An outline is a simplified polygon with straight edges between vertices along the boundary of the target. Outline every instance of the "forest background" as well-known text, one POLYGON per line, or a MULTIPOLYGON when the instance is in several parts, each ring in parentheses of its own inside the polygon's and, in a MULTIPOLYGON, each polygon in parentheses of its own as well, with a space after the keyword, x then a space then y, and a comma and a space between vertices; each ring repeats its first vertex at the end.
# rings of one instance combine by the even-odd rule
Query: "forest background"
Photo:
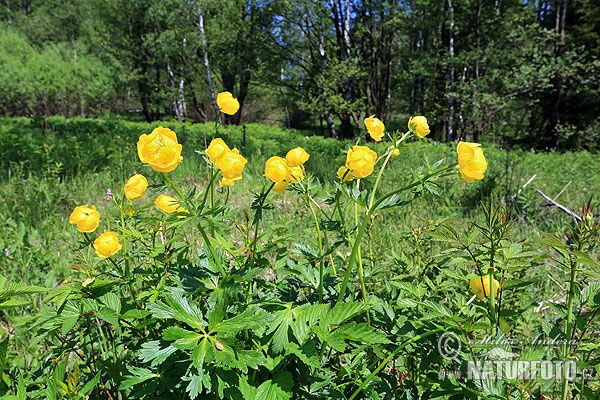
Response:
POLYGON ((0 115, 42 117, 53 115, 95 117, 114 116, 127 119, 150 121, 172 119, 194 122, 213 121, 216 113, 215 93, 227 89, 240 100, 241 111, 225 121, 230 124, 260 122, 288 128, 309 129, 324 136, 349 139, 358 133, 364 117, 375 114, 392 130, 405 125, 408 115, 427 115, 434 140, 492 141, 506 148, 567 149, 595 149, 600 143, 600 78, 600 4, 592 0, 414 0, 393 2, 337 0, 327 1, 257 1, 47 0, 4 0, 0 9, 0 115))

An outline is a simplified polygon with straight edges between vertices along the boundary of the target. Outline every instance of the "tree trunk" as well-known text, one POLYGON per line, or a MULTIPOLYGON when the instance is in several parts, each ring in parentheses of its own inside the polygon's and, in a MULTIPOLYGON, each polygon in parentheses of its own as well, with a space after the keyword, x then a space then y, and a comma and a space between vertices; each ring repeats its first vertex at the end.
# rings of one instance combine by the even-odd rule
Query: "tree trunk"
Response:
POLYGON ((207 77, 207 82, 211 99, 211 103, 215 114, 215 119, 219 114, 219 109, 216 102, 216 98, 212 78, 210 65, 208 55, 208 50, 203 20, 203 15, 201 6, 199 4, 198 9, 198 26, 200 33, 201 43, 203 55, 203 59, 207 77))
POLYGON ((449 110, 447 132, 447 141, 450 142, 454 139, 454 116, 455 98, 454 94, 455 88, 455 76, 454 53, 454 8, 452 2, 452 0, 448 0, 449 14, 449 22, 450 26, 449 31, 449 51, 451 63, 449 80, 450 78, 449 110))

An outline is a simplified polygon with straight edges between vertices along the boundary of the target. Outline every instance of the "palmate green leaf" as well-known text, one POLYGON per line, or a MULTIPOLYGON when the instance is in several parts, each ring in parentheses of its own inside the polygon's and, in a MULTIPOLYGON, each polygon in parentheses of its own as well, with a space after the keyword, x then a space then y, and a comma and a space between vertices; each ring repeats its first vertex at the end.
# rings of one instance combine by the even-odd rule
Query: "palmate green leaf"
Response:
POLYGON ((248 382, 246 375, 239 375, 239 382, 238 389, 240 390, 243 399, 256 399, 257 388, 250 385, 248 382))
POLYGON ((255 400, 289 400, 292 396, 292 389, 294 382, 291 374, 287 371, 283 371, 275 375, 272 380, 268 380, 262 383, 256 390, 255 400))
POLYGON ((210 363, 214 359, 215 351, 215 347, 209 337, 204 337, 200 342, 197 347, 195 347, 191 355, 191 359, 194 366, 198 369, 202 368, 204 363, 210 363))
POLYGON ((118 389, 123 390, 129 389, 131 387, 144 382, 150 379, 160 376, 147 369, 131 366, 127 366, 127 370, 129 371, 131 375, 127 375, 120 385, 118 389))
POLYGON ((99 311, 94 314, 99 318, 112 325, 116 326, 119 324, 117 311, 113 309, 106 307, 102 307, 99 311))
POLYGON ((266 332, 266 336, 274 332, 274 333, 271 339, 271 347, 275 353, 280 353, 289 342, 288 332, 290 327, 294 320, 294 312, 292 309, 292 304, 288 303, 285 309, 277 311, 274 315, 274 317, 269 323, 270 327, 266 332))
POLYGON ((306 342, 301 348, 295 343, 288 343, 285 347, 286 353, 292 354, 296 356, 305 364, 310 367, 315 369, 320 367, 319 353, 317 349, 317 344, 315 339, 306 342))
POLYGON ((235 364, 231 366, 241 370, 245 375, 248 371, 248 368, 255 369, 264 364, 265 360, 265 356, 261 352, 253 350, 241 350, 236 352, 236 357, 235 364))
POLYGON ((151 341, 142 344, 142 348, 138 352, 138 357, 141 361, 146 362, 151 362, 151 366, 155 367, 163 363, 168 357, 174 353, 177 349, 173 346, 161 347, 161 341, 151 341))
POLYGON ((307 304, 295 308, 294 311, 296 318, 291 324, 292 331, 297 340, 300 344, 304 343, 309 338, 311 331, 311 327, 316 325, 318 321, 325 317, 325 316, 329 310, 329 305, 325 304, 307 304))
POLYGON ((162 336, 163 340, 168 341, 172 341, 171 346, 181 350, 194 348, 197 344, 199 340, 203 339, 203 335, 196 332, 190 331, 180 327, 176 326, 170 326, 163 331, 162 336))
POLYGON ((189 304, 187 298, 184 297, 182 291, 177 289, 171 288, 168 293, 164 295, 165 303, 159 301, 149 304, 148 309, 155 318, 175 319, 186 324, 192 328, 196 329, 203 330, 206 324, 203 318, 201 310, 193 304, 189 304))
POLYGON ((370 308, 370 306, 363 302, 358 302, 354 301, 344 303, 344 302, 336 304, 333 308, 329 310, 322 322, 325 325, 339 325, 351 318, 359 314, 364 312, 370 308))
POLYGON ((442 317, 446 318, 451 319, 453 316, 452 312, 442 304, 440 303, 436 303, 429 300, 426 300, 421 303, 426 307, 426 308, 433 312, 427 317, 431 317, 432 315, 436 317, 442 317))
POLYGON ((211 333, 219 333, 236 334, 245 329, 254 329, 259 327, 266 323, 266 313, 257 307, 249 307, 241 313, 229 319, 216 323, 208 328, 211 333))
POLYGON ((386 335, 378 332, 372 327, 365 323, 359 323, 351 322, 351 323, 343 325, 334 331, 346 340, 361 342, 367 344, 379 344, 390 343, 390 342, 386 335))

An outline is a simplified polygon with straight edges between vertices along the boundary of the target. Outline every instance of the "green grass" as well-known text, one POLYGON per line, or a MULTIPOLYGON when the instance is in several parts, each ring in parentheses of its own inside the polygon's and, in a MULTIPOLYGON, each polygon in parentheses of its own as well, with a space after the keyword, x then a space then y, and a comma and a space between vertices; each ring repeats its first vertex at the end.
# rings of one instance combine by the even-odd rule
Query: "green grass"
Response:
MULTIPOLYGON (((455 258, 458 244, 441 241, 439 235, 443 226, 454 227, 464 240, 472 235, 475 242, 480 239, 474 224, 484 225, 483 204, 506 204, 512 214, 509 241, 530 253, 528 260, 507 272, 517 283, 507 282, 504 318, 519 332, 528 332, 539 323, 539 314, 532 310, 542 300, 554 300, 564 295, 564 283, 569 279, 554 258, 556 254, 543 241, 547 232, 566 240, 572 218, 556 208, 546 205, 536 188, 553 197, 565 188, 556 201, 576 212, 600 189, 600 157, 594 153, 534 153, 522 150, 507 152, 493 146, 483 146, 489 165, 485 179, 469 186, 457 174, 439 180, 441 197, 423 196, 403 207, 377 211, 374 216, 375 222, 365 235, 363 259, 370 292, 389 291, 390 296, 404 296, 396 284, 410 283, 435 285, 437 293, 457 293, 457 299, 442 296, 440 303, 452 309, 469 298, 464 279, 468 258, 455 258), (535 174, 536 178, 516 196, 517 191, 535 174)), ((75 269, 82 261, 79 246, 81 235, 67 220, 75 205, 95 204, 105 222, 118 219, 117 207, 106 198, 107 189, 120 196, 126 179, 137 172, 147 176, 151 184, 161 183, 160 177, 147 166, 140 166, 135 149, 137 138, 159 124, 76 119, 51 118, 45 120, 7 119, 0 124, 0 227, 0 250, 8 251, 0 257, 0 274, 12 281, 51 287, 76 279, 75 269)), ((345 152, 352 144, 251 123, 244 127, 219 127, 219 135, 232 147, 236 146, 249 160, 242 179, 230 191, 229 203, 232 207, 228 229, 234 243, 244 246, 243 233, 251 221, 253 195, 269 184, 263 175, 264 163, 271 155, 284 156, 288 149, 301 145, 312 155, 305 166, 310 177, 320 184, 314 196, 325 211, 331 211, 325 200, 335 192, 335 173, 345 159, 345 152)), ((291 260, 302 259, 302 249, 297 244, 317 247, 313 221, 303 200, 294 191, 268 197, 273 209, 265 214, 263 243, 285 243, 291 260)), ((213 135, 214 124, 189 125, 163 123, 176 131, 184 147, 184 162, 169 176, 187 193, 195 189, 200 196, 207 186, 210 170, 202 155, 198 154, 213 135)), ((380 187, 380 192, 387 192, 412 181, 414 171, 442 159, 448 164, 456 161, 455 145, 439 144, 425 138, 402 148, 400 156, 391 160, 380 187)), ((31 371, 44 356, 43 346, 31 346, 30 332, 19 328, 32 320, 42 307, 41 296, 30 296, 31 306, 7 311, 9 328, 17 330, 9 352, 9 366, 31 371)), ((341 245, 332 256, 343 266, 349 256, 350 247, 341 245)), ((198 236, 190 235, 190 248, 200 248, 202 244, 198 236)), ((156 190, 151 188, 150 193, 141 203, 150 205, 156 190)), ((389 144, 369 144, 381 154, 389 144)), ((346 212, 352 213, 349 201, 346 212)))

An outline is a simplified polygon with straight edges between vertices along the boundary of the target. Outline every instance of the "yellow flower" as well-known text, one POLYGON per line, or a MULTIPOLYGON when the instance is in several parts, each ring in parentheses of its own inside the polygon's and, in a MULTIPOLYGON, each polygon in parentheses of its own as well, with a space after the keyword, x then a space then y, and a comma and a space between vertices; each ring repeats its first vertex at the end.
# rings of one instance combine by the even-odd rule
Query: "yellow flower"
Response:
POLYGON ((239 150, 235 148, 232 150, 226 151, 219 159, 217 163, 215 164, 217 168, 221 170, 224 178, 235 181, 241 179, 244 168, 247 161, 243 156, 239 154, 239 150))
POLYGON ((148 181, 144 176, 140 174, 136 174, 129 179, 125 185, 124 189, 125 195, 129 201, 134 201, 141 200, 145 196, 148 185, 148 181))
POLYGON ((303 164, 309 159, 310 155, 301 147, 297 147, 289 151, 286 156, 286 160, 287 164, 291 167, 295 167, 303 164))
POLYGON ((430 130, 427 121, 426 117, 422 116, 415 116, 409 119, 408 125, 408 129, 412 132, 416 134, 419 138, 423 138, 430 133, 430 130))
POLYGON ((238 101, 231 93, 226 91, 227 92, 222 92, 217 95, 216 101, 220 111, 226 114, 230 115, 234 115, 238 110, 240 106, 238 101))
POLYGON ((220 138, 214 138, 211 142, 205 152, 209 158, 212 163, 216 164, 221 157, 228 151, 230 151, 230 149, 224 141, 220 138))
POLYGON ((98 226, 100 222, 100 215, 95 206, 90 207, 87 205, 76 207, 70 215, 69 219, 69 223, 76 224, 79 231, 85 233, 90 233, 95 231, 98 226))
POLYGON ((351 181, 355 178, 354 177, 351 171, 344 165, 340 167, 339 168, 337 172, 337 176, 340 180, 347 181, 351 181))
POLYGON ((473 183, 475 179, 483 179, 488 165, 480 145, 476 143, 463 142, 459 142, 457 147, 459 170, 464 180, 469 183, 473 183))
POLYGON ((289 184, 288 182, 282 181, 283 182, 276 183, 274 184, 273 191, 278 192, 276 193, 281 193, 285 191, 288 188, 289 184))
POLYGON ((178 143, 176 133, 167 128, 159 127, 153 130, 151 134, 142 134, 137 144, 138 155, 142 163, 148 163, 155 171, 162 172, 171 172, 181 163, 182 159, 181 152, 183 147, 178 143))
POLYGON ((93 246, 95 250, 97 255, 102 258, 107 258, 113 255, 119 251, 122 247, 119 241, 118 237, 115 232, 107 231, 102 234, 94 241, 93 246))
MULTIPOLYGON (((491 292, 490 289, 490 275, 486 275, 482 277, 471 278, 470 283, 471 290, 477 297, 477 298, 481 300, 485 297, 490 297, 491 292)), ((493 285, 494 297, 497 297, 498 293, 498 289, 500 286, 499 282, 494 278, 493 285)))
POLYGON ((265 172, 264 176, 271 180, 272 182, 279 183, 290 180, 291 169, 283 158, 278 156, 273 156, 266 161, 265 168, 265 172))
POLYGON ((353 146, 353 148, 348 151, 346 162, 346 166, 352 173, 355 178, 364 178, 368 176, 373 172, 375 163, 377 159, 377 154, 372 150, 365 146, 353 146))
POLYGON ((391 156, 394 157, 398 157, 400 154, 400 150, 398 148, 394 148, 394 146, 391 146, 387 149, 389 150, 393 151, 392 152, 391 156))
POLYGON ((380 142, 384 136, 385 126, 382 121, 375 117, 375 115, 371 115, 370 117, 364 119, 364 123, 371 138, 375 141, 380 142))
POLYGON ((179 206, 178 200, 170 196, 164 194, 160 194, 156 199, 154 203, 158 208, 167 213, 172 213, 178 211, 183 211, 184 209, 179 206))
POLYGON ((222 178, 219 183, 220 185, 224 187, 225 186, 233 186, 234 182, 235 181, 230 179, 224 178, 222 178))
POLYGON ((298 165, 300 166, 296 166, 290 167, 290 173, 289 180, 287 180, 291 183, 298 183, 304 179, 305 177, 305 173, 303 167, 304 166, 298 165))

